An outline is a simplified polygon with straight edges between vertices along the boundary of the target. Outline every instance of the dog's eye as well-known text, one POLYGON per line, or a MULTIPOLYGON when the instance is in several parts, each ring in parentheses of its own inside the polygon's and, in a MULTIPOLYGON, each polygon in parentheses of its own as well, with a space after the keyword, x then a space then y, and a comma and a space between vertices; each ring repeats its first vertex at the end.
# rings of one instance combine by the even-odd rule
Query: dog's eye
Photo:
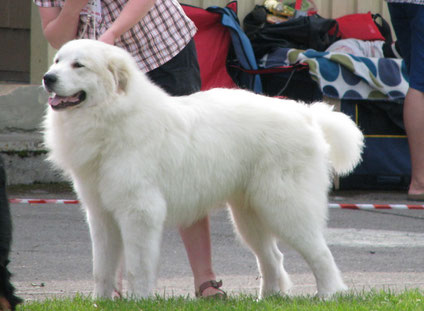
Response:
POLYGON ((83 65, 82 64, 78 62, 74 62, 72 65, 73 68, 81 68, 85 66, 83 65))
POLYGON ((59 59, 57 57, 54 62, 56 65, 59 61, 59 59))

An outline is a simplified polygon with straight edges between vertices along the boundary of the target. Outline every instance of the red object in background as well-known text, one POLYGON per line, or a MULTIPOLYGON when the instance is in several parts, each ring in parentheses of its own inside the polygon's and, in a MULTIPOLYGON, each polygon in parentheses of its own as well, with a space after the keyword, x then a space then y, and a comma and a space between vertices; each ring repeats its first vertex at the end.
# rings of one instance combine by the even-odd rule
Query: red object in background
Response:
POLYGON ((364 13, 351 14, 336 18, 339 26, 339 33, 342 39, 346 39, 351 38, 370 41, 377 40, 385 40, 385 39, 377 27, 370 12, 364 13))
POLYGON ((295 10, 297 11, 301 10, 302 4, 302 0, 296 0, 295 5, 295 10))
MULTIPOLYGON (((199 62, 202 85, 201 89, 206 90, 218 87, 233 88, 237 87, 233 80, 228 74, 226 68, 226 62, 227 56, 231 43, 231 39, 229 31, 226 27, 221 24, 221 14, 210 12, 204 9, 187 5, 182 5, 186 14, 195 24, 198 30, 194 38, 199 62)), ((227 6, 236 11, 236 2, 232 2, 227 6)))

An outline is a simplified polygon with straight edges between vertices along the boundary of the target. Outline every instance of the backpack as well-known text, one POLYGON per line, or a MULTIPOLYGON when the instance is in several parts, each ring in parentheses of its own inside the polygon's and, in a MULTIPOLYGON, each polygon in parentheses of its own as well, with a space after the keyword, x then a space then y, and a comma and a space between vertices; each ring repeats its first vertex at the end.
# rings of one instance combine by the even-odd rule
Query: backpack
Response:
MULTIPOLYGON (((313 81, 309 74, 308 67, 306 64, 289 65, 282 63, 278 57, 272 65, 263 64, 259 65, 250 41, 246 34, 241 28, 238 18, 234 11, 227 7, 223 8, 215 6, 207 8, 207 11, 222 14, 221 24, 229 29, 232 42, 227 60, 227 65, 228 73, 240 88, 249 89, 255 92, 271 96, 283 96, 307 102, 312 102, 322 98, 322 94, 317 83, 313 81), (304 91, 308 88, 308 92, 304 91)), ((272 55, 269 58, 272 64, 272 55)))
POLYGON ((207 11, 222 14, 221 24, 229 29, 231 38, 232 44, 228 58, 229 58, 229 63, 235 64, 240 70, 232 71, 230 67, 228 69, 230 75, 239 87, 249 89, 257 93, 262 93, 262 83, 259 74, 254 72, 259 69, 256 60, 256 56, 252 48, 250 40, 241 28, 236 12, 227 6, 227 7, 212 6, 207 8, 207 11), (252 74, 245 74, 244 71, 249 71, 253 72, 252 74))
POLYGON ((247 15, 244 20, 244 29, 252 44, 256 57, 259 58, 277 48, 313 49, 319 51, 324 51, 333 43, 339 39, 338 28, 337 20, 323 18, 317 14, 310 16, 303 16, 292 18, 284 22, 273 24, 266 22, 267 11, 265 7, 257 5, 254 10, 247 15), (333 34, 328 33, 333 29, 333 34))

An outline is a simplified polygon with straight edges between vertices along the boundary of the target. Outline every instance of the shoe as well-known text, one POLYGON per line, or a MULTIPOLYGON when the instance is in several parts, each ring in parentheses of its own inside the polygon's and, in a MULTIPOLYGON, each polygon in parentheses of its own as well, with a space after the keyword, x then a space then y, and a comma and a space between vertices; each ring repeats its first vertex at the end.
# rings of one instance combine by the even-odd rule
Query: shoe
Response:
POLYGON ((220 288, 222 285, 222 281, 221 279, 218 283, 216 280, 211 280, 205 282, 199 286, 199 290, 195 292, 195 296, 198 298, 213 299, 226 299, 227 295, 225 291, 221 290, 220 288), (215 294, 204 297, 202 295, 205 290, 211 287, 216 289, 220 291, 219 292, 215 294))
POLYGON ((15 289, 10 282, 11 273, 8 271, 7 266, 9 262, 7 259, 4 263, 0 263, 0 310, 16 310, 16 305, 17 305, 23 302, 23 300, 15 295, 15 289))
POLYGON ((421 194, 408 194, 407 199, 410 201, 424 201, 424 193, 419 193, 421 194))

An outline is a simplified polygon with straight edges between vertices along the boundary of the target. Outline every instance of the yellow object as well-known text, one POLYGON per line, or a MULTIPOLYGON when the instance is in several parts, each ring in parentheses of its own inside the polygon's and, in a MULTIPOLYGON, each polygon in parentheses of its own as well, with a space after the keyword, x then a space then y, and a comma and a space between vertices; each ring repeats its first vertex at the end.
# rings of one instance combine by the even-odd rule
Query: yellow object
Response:
POLYGON ((274 0, 265 0, 264 3, 265 8, 275 15, 280 16, 293 16, 295 12, 294 8, 291 7, 284 4, 280 1, 274 0))

